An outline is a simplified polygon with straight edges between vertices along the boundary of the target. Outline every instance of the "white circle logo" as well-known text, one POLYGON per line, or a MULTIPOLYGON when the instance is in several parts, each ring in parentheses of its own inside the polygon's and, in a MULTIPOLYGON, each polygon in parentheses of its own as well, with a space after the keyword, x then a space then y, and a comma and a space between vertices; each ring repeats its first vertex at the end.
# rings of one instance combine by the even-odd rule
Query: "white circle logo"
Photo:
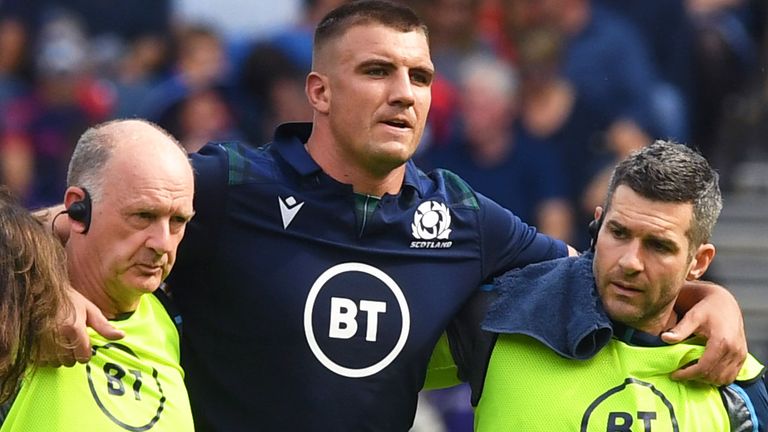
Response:
MULTIPOLYGON (((304 325, 305 335, 310 348, 315 356, 326 368, 339 375, 351 378, 361 378, 376 374, 392 363, 402 350, 409 334, 410 326, 409 308, 402 290, 392 278, 378 268, 362 263, 351 262, 339 264, 328 269, 316 280, 309 292, 304 311, 304 325), (332 278, 350 272, 362 273, 370 276, 381 282, 389 289, 396 300, 402 317, 402 327, 398 338, 391 351, 380 360, 368 366, 357 368, 344 366, 329 358, 318 343, 313 327, 313 313, 316 301, 320 292, 332 278)), ((360 311, 367 307, 374 312, 382 313, 386 311, 386 303, 363 300, 360 303, 360 311), (377 304, 383 305, 379 308, 364 305, 377 304)), ((368 336, 375 340, 377 319, 368 319, 368 336), (373 335, 371 336, 371 326, 373 322, 373 335)), ((353 318, 351 322, 346 318, 350 324, 357 326, 353 318)), ((352 302, 348 299, 340 299, 346 302, 352 302)), ((345 339, 350 336, 340 336, 345 339)), ((349 307, 355 308, 354 303, 349 307)), ((332 308, 331 314, 335 313, 332 308)))

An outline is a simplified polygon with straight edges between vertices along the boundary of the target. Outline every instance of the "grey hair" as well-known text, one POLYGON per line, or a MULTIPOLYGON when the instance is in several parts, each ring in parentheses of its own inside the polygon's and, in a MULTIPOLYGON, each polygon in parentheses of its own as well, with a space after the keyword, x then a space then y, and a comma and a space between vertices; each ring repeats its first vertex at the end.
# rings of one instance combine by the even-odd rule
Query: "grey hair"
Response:
POLYGON ((81 136, 76 145, 69 163, 67 177, 67 185, 79 187, 86 189, 94 201, 98 201, 101 195, 104 179, 104 168, 112 156, 118 139, 122 130, 112 127, 127 122, 138 122, 149 126, 159 131, 178 147, 186 155, 186 151, 176 138, 157 124, 143 119, 115 119, 88 128, 81 136))
POLYGON ((460 81, 463 85, 477 78, 481 78, 491 88, 492 88, 502 95, 514 97, 518 94, 519 84, 519 78, 517 70, 507 62, 486 54, 480 54, 469 57, 460 64, 459 71, 460 81))

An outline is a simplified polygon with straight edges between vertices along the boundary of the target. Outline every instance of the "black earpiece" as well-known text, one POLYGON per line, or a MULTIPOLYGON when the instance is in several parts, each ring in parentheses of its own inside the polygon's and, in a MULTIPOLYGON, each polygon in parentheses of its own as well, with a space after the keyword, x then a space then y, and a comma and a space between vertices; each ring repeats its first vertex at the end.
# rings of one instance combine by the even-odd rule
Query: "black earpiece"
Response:
POLYGON ((84 195, 82 200, 73 202, 66 211, 69 217, 73 220, 82 223, 84 226, 83 234, 87 233, 89 229, 91 218, 91 199, 87 189, 82 188, 84 195))
POLYGON ((604 220, 605 216, 605 212, 604 210, 599 219, 592 220, 589 224, 588 229, 589 234, 591 238, 590 246, 590 250, 594 252, 599 232, 604 220))

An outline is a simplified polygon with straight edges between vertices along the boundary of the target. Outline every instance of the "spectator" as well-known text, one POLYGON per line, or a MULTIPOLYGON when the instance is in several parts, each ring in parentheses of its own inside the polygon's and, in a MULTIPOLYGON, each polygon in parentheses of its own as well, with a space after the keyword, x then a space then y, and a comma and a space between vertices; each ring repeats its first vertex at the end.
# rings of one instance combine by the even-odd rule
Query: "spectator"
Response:
POLYGON ((571 231, 571 210, 567 200, 565 171, 552 143, 532 137, 519 128, 518 119, 520 106, 517 75, 514 69, 504 62, 488 57, 474 57, 466 60, 460 68, 459 76, 461 108, 455 140, 457 144, 431 153, 430 166, 450 169, 469 182, 479 192, 489 197, 522 218, 535 224, 541 232, 569 242, 571 231))
POLYGON ((0 140, 0 173, 3 182, 18 196, 27 207, 39 207, 59 202, 64 191, 67 162, 77 137, 92 123, 99 120, 99 113, 91 111, 82 96, 89 83, 87 64, 86 39, 77 22, 66 16, 58 16, 43 27, 40 37, 41 44, 35 58, 37 77, 36 86, 30 92, 12 99, 3 113, 0 140))
POLYGON ((194 92, 216 87, 222 90, 226 89, 229 70, 229 63, 222 41, 217 33, 212 29, 202 25, 187 25, 178 30, 175 37, 176 55, 171 76, 159 83, 148 95, 144 102, 142 110, 142 116, 154 121, 174 132, 172 127, 174 119, 173 107, 194 92))
POLYGON ((304 67, 296 63, 296 60, 277 45, 267 42, 262 42, 253 46, 243 66, 240 76, 241 84, 244 90, 242 100, 252 120, 242 126, 247 132, 251 142, 263 142, 269 139, 274 128, 285 122, 310 120, 312 115, 311 107, 307 102, 304 90, 306 72, 303 72, 304 67))

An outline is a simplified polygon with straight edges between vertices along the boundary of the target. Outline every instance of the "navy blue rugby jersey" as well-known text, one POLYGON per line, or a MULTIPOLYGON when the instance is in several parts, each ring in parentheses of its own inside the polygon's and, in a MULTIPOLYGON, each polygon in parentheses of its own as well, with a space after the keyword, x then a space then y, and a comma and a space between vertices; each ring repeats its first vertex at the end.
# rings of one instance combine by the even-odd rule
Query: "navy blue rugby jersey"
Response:
POLYGON ((310 158, 303 145, 312 130, 309 124, 285 124, 277 129, 274 142, 258 149, 232 143, 208 145, 192 158, 196 173, 195 217, 189 226, 169 283, 184 320, 182 359, 198 430, 239 431, 407 431, 410 427, 432 348, 454 315, 483 282, 511 268, 568 254, 565 244, 542 235, 508 211, 470 189, 461 179, 445 170, 426 175, 409 161, 400 195, 382 197, 375 212, 360 227, 356 222, 353 188, 332 179, 310 158))

